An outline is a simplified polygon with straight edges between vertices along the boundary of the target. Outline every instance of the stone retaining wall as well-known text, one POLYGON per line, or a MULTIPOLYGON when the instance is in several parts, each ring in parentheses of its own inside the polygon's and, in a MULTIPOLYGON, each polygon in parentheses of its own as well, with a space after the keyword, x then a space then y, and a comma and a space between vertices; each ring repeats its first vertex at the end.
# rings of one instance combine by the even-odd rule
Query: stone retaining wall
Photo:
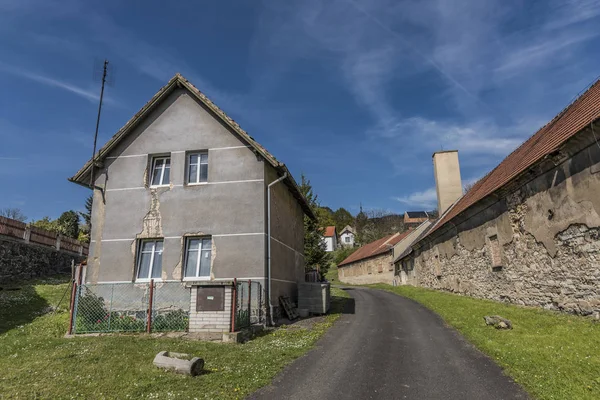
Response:
POLYGON ((54 248, 14 240, 0 236, 0 283, 21 280, 67 272, 71 272, 71 265, 72 259, 76 263, 80 262, 86 257, 62 251, 58 251, 54 248))

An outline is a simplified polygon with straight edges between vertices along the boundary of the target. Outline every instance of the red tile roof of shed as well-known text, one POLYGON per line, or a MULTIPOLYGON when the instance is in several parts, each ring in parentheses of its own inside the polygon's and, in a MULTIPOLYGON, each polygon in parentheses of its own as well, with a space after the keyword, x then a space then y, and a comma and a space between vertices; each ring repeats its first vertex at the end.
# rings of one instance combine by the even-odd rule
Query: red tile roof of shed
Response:
POLYGON ((335 234, 335 226, 328 226, 324 228, 326 229, 325 230, 324 235, 326 237, 333 237, 335 234))
POLYGON ((408 229, 407 231, 400 233, 396 233, 377 240, 361 247, 340 263, 338 266, 342 266, 381 254, 391 250, 393 246, 399 242, 410 233, 413 231, 408 229))
POLYGON ((596 119, 600 118, 600 80, 597 80, 589 89, 502 161, 498 166, 479 181, 461 198, 457 202, 428 234, 430 235, 462 212, 502 187, 542 159, 556 150, 565 142, 596 119))

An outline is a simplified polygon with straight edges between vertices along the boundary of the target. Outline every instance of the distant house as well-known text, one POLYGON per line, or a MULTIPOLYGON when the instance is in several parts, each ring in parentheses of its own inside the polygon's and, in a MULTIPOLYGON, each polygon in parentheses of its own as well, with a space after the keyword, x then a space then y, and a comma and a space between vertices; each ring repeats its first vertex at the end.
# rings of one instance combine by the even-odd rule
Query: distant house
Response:
POLYGON ((304 282, 303 216, 315 217, 286 166, 272 155, 185 78, 177 74, 120 130, 100 149, 94 163, 90 160, 69 180, 93 190, 91 242, 87 267, 83 280, 84 284, 123 283, 146 285, 151 281, 180 283, 187 296, 190 312, 190 331, 229 330, 231 311, 223 304, 230 304, 231 282, 237 278, 259 283, 266 294, 266 303, 277 309, 280 295, 296 299, 298 282, 304 282), (220 299, 218 320, 212 321, 203 315, 205 305, 200 302, 201 295, 202 301, 220 299))
POLYGON ((353 247, 355 243, 355 229, 348 225, 340 232, 340 245, 346 247, 353 247))
POLYGON ((331 252, 337 249, 338 245, 336 227, 334 226, 327 226, 324 230, 324 234, 323 234, 327 252, 331 252))
POLYGON ((404 224, 406 228, 411 227, 415 227, 428 220, 430 217, 427 212, 423 211, 408 211, 404 213, 404 224))
POLYGON ((478 297, 587 315, 600 316, 600 276, 598 267, 600 256, 600 80, 510 154, 463 195, 457 150, 437 152, 433 154, 433 166, 440 217, 421 238, 411 245, 411 249, 396 261, 415 270, 406 280, 420 286, 478 297))
POLYGON ((393 250, 394 246, 412 232, 406 231, 401 233, 395 233, 365 245, 358 249, 338 265, 338 276, 339 280, 345 283, 355 284, 376 283, 391 283, 394 279, 393 250))

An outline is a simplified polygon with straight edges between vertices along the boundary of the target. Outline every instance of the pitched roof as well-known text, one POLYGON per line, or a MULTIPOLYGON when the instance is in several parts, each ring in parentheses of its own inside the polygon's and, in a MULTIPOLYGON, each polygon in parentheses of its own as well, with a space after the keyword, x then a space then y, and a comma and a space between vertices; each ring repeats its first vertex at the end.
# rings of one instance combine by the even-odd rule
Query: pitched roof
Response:
POLYGON ((324 235, 326 237, 331 237, 335 236, 335 232, 336 228, 335 226, 327 226, 326 228, 325 226, 324 235))
POLYGON ((339 267, 378 255, 391 251, 394 245, 396 244, 406 236, 412 232, 409 230, 401 233, 395 233, 365 245, 361 247, 340 263, 338 266, 339 267))
MULTIPOLYGON (((185 88, 196 99, 204 105, 217 117, 221 120, 259 155, 275 168, 281 176, 287 173, 285 181, 294 196, 298 200, 306 214, 312 218, 316 218, 312 210, 301 193, 296 182, 284 163, 280 162, 236 123, 233 119, 228 116, 204 94, 179 73, 177 73, 104 145, 98 152, 95 159, 97 163, 105 157, 137 126, 160 104, 177 88, 185 88)), ((90 159, 69 181, 89 187, 87 180, 91 171, 92 160, 90 159)))
POLYGON ((404 258, 411 253, 412 253, 412 245, 420 240, 428 234, 430 230, 434 227, 434 223, 430 223, 413 241, 412 239, 412 243, 401 253, 393 260, 393 264, 399 261, 404 258))
POLYGON ((498 166, 479 181, 463 196, 452 207, 429 232, 430 235, 458 215, 504 186, 538 162, 555 151, 564 143, 578 132, 600 117, 600 80, 597 80, 589 89, 519 147, 505 158, 498 166))
POLYGON ((429 217, 426 211, 406 211, 405 213, 408 218, 427 218, 429 217))
POLYGON ((341 230, 343 231, 340 231, 340 235, 344 233, 345 232, 349 232, 353 234, 355 234, 355 229, 353 228, 349 225, 348 225, 341 230))

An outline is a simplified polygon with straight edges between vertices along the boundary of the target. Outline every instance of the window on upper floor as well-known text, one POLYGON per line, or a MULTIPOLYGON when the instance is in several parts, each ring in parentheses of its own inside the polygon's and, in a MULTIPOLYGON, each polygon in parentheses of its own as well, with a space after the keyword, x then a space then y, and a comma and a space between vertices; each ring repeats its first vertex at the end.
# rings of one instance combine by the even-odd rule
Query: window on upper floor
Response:
POLYGON ((137 280, 141 281, 153 279, 161 279, 162 270, 163 240, 143 240, 139 242, 139 248, 137 264, 137 280))
POLYGON ((348 236, 345 237, 345 242, 348 243, 350 243, 351 242, 351 238, 348 236))
POLYGON ((195 152, 193 153, 188 153, 187 158, 187 184, 193 184, 206 183, 208 180, 208 152, 195 152))
POLYGON ((159 157, 155 157, 152 159, 152 163, 151 186, 165 186, 170 184, 170 157, 166 156, 161 156, 159 157))
POLYGON ((210 278, 211 263, 212 241, 210 237, 196 237, 192 238, 188 238, 186 242, 185 257, 185 270, 184 277, 185 279, 206 278, 210 278))

